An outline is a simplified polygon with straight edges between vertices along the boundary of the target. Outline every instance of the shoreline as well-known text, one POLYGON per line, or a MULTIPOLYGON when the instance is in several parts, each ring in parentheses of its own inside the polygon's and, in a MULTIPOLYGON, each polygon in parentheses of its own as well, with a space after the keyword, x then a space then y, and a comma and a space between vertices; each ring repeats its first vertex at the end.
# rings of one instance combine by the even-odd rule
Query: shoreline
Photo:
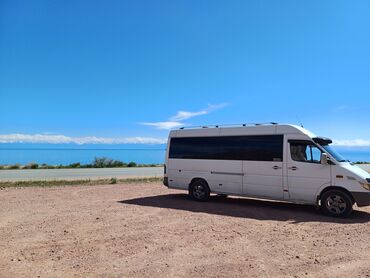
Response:
POLYGON ((91 163, 83 164, 80 162, 75 162, 68 164, 63 165, 63 164, 56 165, 43 163, 41 164, 34 162, 30 162, 27 164, 22 164, 18 163, 14 164, 0 164, 0 170, 25 170, 48 169, 88 169, 111 168, 121 168, 144 167, 163 167, 163 164, 155 163, 148 164, 144 163, 139 163, 132 161, 126 162, 119 160, 112 159, 108 157, 95 157, 91 163))

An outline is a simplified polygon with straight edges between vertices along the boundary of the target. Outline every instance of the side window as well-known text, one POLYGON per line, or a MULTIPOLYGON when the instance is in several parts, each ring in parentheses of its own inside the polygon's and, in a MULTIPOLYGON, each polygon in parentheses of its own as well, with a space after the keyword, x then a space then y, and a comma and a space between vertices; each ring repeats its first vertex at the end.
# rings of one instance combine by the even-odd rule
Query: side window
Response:
POLYGON ((295 143, 290 143, 290 147, 291 157, 294 161, 304 162, 313 163, 320 163, 321 155, 321 150, 319 149, 315 146, 311 144, 304 142, 300 143, 294 142, 295 143))
POLYGON ((312 161, 310 162, 316 163, 320 163, 321 157, 321 153, 320 148, 319 150, 316 146, 312 146, 312 144, 310 147, 312 152, 311 155, 312 161))
POLYGON ((235 160, 258 161, 283 161, 283 135, 266 135, 262 136, 258 135, 252 135, 250 136, 228 136, 206 137, 183 137, 171 138, 169 150, 169 158, 186 159, 198 159, 221 160, 235 160))

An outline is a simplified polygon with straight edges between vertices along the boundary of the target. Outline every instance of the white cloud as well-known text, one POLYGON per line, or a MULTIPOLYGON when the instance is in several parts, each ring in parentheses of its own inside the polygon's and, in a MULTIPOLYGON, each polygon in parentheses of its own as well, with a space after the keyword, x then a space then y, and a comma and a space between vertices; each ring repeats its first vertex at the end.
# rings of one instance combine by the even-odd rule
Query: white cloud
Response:
POLYGON ((193 112, 185 111, 178 111, 176 115, 170 118, 173 121, 179 121, 191 118, 193 117, 207 114, 207 112, 206 110, 202 110, 202 111, 193 112))
POLYGON ((355 139, 351 140, 333 140, 333 145, 349 147, 369 147, 370 145, 370 140, 358 139, 355 139))
POLYGON ((157 122, 147 122, 142 123, 140 124, 144 125, 152 126, 158 129, 167 130, 187 125, 181 121, 186 120, 194 117, 208 114, 211 112, 229 105, 228 103, 220 103, 222 104, 212 105, 208 105, 206 108, 199 111, 193 111, 195 112, 187 111, 183 111, 181 110, 179 111, 167 121, 157 122))
POLYGON ((183 123, 174 121, 169 121, 167 122, 154 122, 140 123, 143 125, 152 126, 158 129, 164 130, 168 130, 174 128, 180 127, 184 125, 183 123))
POLYGON ((34 134, 4 134, 0 136, 0 143, 39 143, 62 144, 68 143, 81 144, 79 145, 86 144, 165 144, 168 140, 164 138, 142 137, 111 138, 90 136, 88 137, 70 137, 63 135, 34 134))

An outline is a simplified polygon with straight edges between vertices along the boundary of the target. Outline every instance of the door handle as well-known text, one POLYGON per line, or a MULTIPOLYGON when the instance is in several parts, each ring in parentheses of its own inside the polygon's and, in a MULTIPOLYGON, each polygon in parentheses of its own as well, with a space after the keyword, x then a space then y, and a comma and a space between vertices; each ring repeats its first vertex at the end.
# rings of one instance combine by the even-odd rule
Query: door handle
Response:
POLYGON ((272 167, 274 170, 282 169, 282 167, 276 166, 276 165, 272 167))
POLYGON ((298 169, 298 167, 294 166, 287 168, 293 171, 299 170, 298 169))

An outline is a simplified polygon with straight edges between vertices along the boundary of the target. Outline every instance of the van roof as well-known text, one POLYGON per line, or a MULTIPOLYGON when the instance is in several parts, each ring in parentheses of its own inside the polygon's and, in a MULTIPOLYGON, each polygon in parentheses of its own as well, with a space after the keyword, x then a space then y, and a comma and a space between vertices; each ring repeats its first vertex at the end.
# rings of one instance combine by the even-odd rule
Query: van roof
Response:
POLYGON ((170 131, 170 137, 187 136, 206 136, 229 135, 239 135, 247 134, 256 135, 279 134, 298 134, 305 135, 311 138, 317 137, 316 135, 308 130, 302 127, 296 125, 286 124, 269 123, 267 124, 250 124, 228 125, 196 126, 198 127, 186 127, 170 131))

